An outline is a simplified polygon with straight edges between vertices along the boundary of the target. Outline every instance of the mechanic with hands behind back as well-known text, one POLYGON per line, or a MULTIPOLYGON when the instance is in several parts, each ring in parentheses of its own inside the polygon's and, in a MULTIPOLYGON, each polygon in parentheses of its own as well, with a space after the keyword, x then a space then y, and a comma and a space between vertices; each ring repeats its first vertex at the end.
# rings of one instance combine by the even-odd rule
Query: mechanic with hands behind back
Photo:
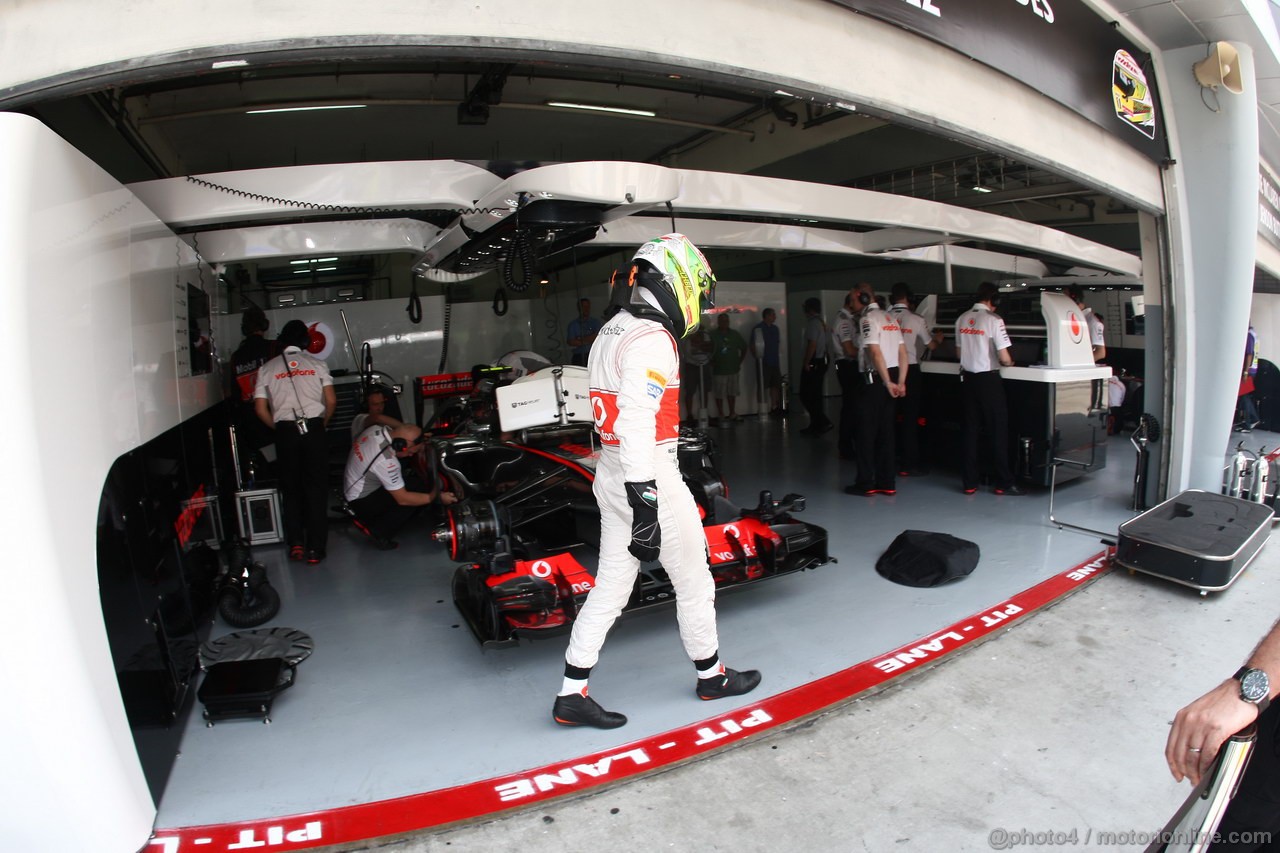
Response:
POLYGON ((1007 432, 1007 404, 999 368, 992 363, 993 352, 1001 366, 1014 366, 1010 352, 1011 342, 1003 320, 994 312, 999 290, 992 282, 982 282, 978 289, 974 306, 959 316, 955 325, 956 343, 959 352, 961 391, 964 413, 962 472, 963 493, 969 495, 976 493, 980 478, 979 448, 982 435, 986 434, 991 452, 996 484, 993 490, 996 495, 1025 495, 1026 491, 1016 484, 1010 468, 1007 432))
POLYGON ((615 728, 626 724, 626 716, 606 710, 588 696, 588 679, 608 633, 632 593, 641 563, 660 559, 676 590, 677 619, 683 645, 697 672, 695 695, 706 700, 748 693, 761 682, 758 671, 737 672, 720 664, 714 603, 715 585, 709 570, 706 541, 696 504, 682 477, 677 463, 679 374, 676 340, 695 331, 702 311, 714 305, 715 276, 701 252, 682 234, 669 234, 640 246, 627 269, 616 274, 606 321, 590 354, 588 368, 595 427, 602 444, 593 489, 601 514, 600 557, 595 582, 572 627, 561 688, 553 706, 553 718, 559 725, 615 728))
POLYGON ((899 476, 921 476, 927 473, 920 463, 919 440, 919 414, 921 406, 923 382, 919 360, 923 352, 931 352, 937 348, 938 342, 931 334, 924 318, 912 310, 912 294, 906 282, 897 282, 891 288, 889 314, 899 327, 906 346, 907 362, 899 365, 899 375, 906 380, 906 393, 896 400, 897 413, 901 416, 901 439, 899 476))
POLYGON ((327 452, 325 428, 336 407, 336 396, 327 364, 305 352, 310 342, 310 332, 303 322, 295 319, 285 324, 277 340, 283 352, 260 367, 254 393, 256 414, 262 422, 274 429, 283 504, 283 526, 291 560, 305 560, 310 564, 317 564, 325 558, 327 539, 327 452))
POLYGON ((1280 702, 1273 702, 1280 690, 1280 621, 1276 623, 1236 674, 1176 713, 1164 753, 1175 780, 1189 779, 1194 786, 1212 766, 1220 747, 1231 736, 1257 721, 1257 737, 1249 764, 1216 832, 1223 841, 1208 848, 1212 852, 1274 849, 1280 842, 1280 702), (1229 842, 1231 838, 1251 838, 1250 843, 1229 842))
POLYGON ((432 490, 427 492, 414 491, 407 488, 400 460, 431 451, 425 440, 426 436, 417 425, 401 424, 393 428, 375 424, 364 430, 353 445, 348 457, 344 474, 344 497, 359 524, 367 530, 378 550, 390 550, 399 546, 393 537, 420 509, 438 499, 443 506, 457 502, 453 492, 442 492, 431 482, 432 490))
POLYGON ((856 413, 855 450, 857 481, 844 489, 846 493, 865 496, 895 494, 897 465, 894 444, 895 400, 906 395, 907 353, 901 332, 895 320, 877 304, 872 286, 864 282, 858 284, 851 293, 856 305, 863 306, 857 317, 859 325, 858 352, 860 374, 863 378, 856 413))

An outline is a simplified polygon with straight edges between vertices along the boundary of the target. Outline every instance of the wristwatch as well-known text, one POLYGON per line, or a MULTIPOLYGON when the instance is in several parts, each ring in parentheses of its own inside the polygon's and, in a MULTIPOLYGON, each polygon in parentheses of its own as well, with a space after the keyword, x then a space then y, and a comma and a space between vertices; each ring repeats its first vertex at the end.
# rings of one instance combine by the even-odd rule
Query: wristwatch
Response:
POLYGON ((1242 666, 1233 676, 1240 684, 1239 698, 1243 701, 1256 705, 1259 711, 1259 716, 1269 705, 1270 686, 1268 674, 1263 670, 1242 666))

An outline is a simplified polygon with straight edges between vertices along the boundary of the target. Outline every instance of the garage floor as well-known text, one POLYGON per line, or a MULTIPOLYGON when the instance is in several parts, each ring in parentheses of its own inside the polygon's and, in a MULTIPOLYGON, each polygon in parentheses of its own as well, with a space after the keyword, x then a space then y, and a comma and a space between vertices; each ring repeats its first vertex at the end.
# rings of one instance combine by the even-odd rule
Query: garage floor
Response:
MULTIPOLYGON (((837 563, 725 595, 718 602, 722 657, 732 667, 761 669, 765 680, 756 694, 708 706, 693 697, 694 672, 682 653, 671 610, 619 622, 592 679, 592 694, 606 706, 627 713, 629 725, 614 731, 561 729, 550 720, 550 706, 560 680, 565 638, 483 652, 455 612, 448 590, 453 567, 424 528, 402 536, 399 551, 378 553, 352 529, 334 529, 327 560, 315 568, 286 562, 282 545, 257 549, 285 603, 275 624, 311 634, 316 652, 299 667, 297 683, 276 701, 271 724, 232 720, 207 728, 197 711, 190 716, 179 756, 159 805, 157 831, 302 815, 447 789, 614 750, 798 688, 933 634, 1096 557, 1105 546, 1095 537, 1048 524, 1048 490, 1036 489, 1028 496, 962 495, 954 470, 899 481, 896 496, 848 497, 840 489, 853 480, 853 463, 836 459, 834 431, 816 439, 798 434, 801 423, 752 419, 714 432, 732 499, 752 505, 759 490, 798 491, 809 497, 805 520, 826 526, 837 563), (964 581, 933 590, 893 585, 875 574, 873 563, 898 533, 909 528, 946 532, 978 542, 983 554, 978 569, 964 581)), ((1108 468, 1059 487, 1054 510, 1060 521, 1112 532, 1129 516, 1134 453, 1125 435, 1111 438, 1108 468)), ((231 630, 219 622, 214 638, 231 630)))

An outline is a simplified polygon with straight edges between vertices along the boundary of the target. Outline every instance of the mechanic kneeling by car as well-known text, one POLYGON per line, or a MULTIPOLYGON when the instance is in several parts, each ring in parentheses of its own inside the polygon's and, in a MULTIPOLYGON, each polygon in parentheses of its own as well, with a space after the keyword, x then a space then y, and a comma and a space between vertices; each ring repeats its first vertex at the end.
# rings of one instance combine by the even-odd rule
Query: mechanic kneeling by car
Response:
POLYGON ((431 491, 416 491, 408 489, 401 460, 430 452, 421 428, 410 423, 393 428, 378 424, 367 428, 356 439, 349 454, 344 474, 344 498, 356 521, 371 537, 374 545, 380 550, 390 550, 399 546, 393 538, 420 509, 438 500, 443 506, 455 503, 457 498, 452 492, 442 491, 427 478, 431 491))

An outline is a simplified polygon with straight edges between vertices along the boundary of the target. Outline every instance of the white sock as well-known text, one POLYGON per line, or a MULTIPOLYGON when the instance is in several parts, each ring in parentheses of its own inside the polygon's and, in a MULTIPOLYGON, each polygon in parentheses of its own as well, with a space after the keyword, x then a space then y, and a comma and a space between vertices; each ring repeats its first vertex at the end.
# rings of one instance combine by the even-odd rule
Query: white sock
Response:
POLYGON ((573 679, 565 676, 561 689, 557 695, 564 696, 575 694, 586 696, 588 692, 588 683, 587 679, 573 679))
POLYGON ((725 672, 725 667, 718 659, 715 664, 705 670, 698 670, 698 679, 707 679, 722 676, 725 672))

